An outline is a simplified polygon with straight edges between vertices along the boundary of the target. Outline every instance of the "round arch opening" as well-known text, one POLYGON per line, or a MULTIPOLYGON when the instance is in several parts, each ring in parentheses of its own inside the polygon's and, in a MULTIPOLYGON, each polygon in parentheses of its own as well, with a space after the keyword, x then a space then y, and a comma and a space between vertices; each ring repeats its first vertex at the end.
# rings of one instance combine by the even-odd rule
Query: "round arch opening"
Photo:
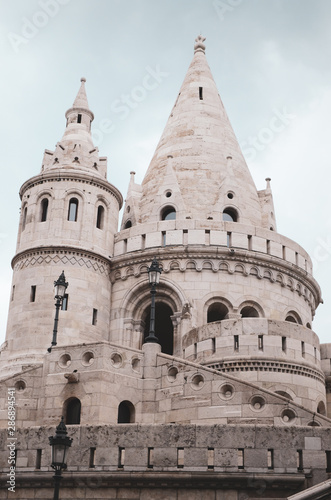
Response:
MULTIPOLYGON (((155 334, 161 346, 161 351, 166 354, 173 355, 173 324, 171 318, 173 311, 171 307, 167 304, 163 302, 156 302, 155 307, 155 334)), ((144 334, 144 339, 149 335, 150 321, 150 311, 151 307, 149 305, 144 312, 143 319, 145 323, 144 334)))
POLYGON ((220 321, 226 319, 227 316, 229 311, 225 304, 224 304, 220 302, 214 302, 208 307, 207 314, 207 323, 211 323, 216 321, 220 321))
POLYGON ((123 401, 119 404, 118 409, 118 423, 134 423, 135 421, 135 408, 133 404, 129 401, 123 401))

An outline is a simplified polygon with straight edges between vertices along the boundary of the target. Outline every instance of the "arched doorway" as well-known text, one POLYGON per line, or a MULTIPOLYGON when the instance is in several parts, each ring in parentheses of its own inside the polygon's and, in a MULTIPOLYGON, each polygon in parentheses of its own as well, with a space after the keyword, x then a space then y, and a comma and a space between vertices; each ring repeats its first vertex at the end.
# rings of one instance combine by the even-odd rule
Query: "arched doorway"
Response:
POLYGON ((123 401, 119 404, 118 409, 118 423, 134 423, 135 421, 135 409, 133 404, 129 401, 123 401))
MULTIPOLYGON (((161 346, 161 351, 166 354, 173 355, 173 326, 171 318, 173 312, 170 306, 164 303, 160 302, 156 302, 155 309, 155 333, 161 346)), ((148 336, 149 332, 150 322, 150 305, 145 311, 143 319, 145 323, 144 338, 148 336)))
POLYGON ((74 397, 73 398, 69 398, 64 404, 64 408, 65 420, 66 425, 79 425, 80 423, 81 411, 81 403, 79 399, 74 397))

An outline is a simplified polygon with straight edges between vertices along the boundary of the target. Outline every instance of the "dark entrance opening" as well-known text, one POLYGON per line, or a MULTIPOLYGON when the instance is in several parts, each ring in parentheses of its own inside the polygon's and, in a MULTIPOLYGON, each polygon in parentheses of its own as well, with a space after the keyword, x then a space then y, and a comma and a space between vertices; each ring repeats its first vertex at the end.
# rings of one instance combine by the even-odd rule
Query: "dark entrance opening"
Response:
MULTIPOLYGON (((172 322, 171 317, 173 313, 172 309, 168 305, 161 302, 156 302, 155 313, 155 334, 158 339, 161 346, 162 352, 171 355, 173 354, 173 326, 172 322)), ((149 332, 150 322, 150 305, 147 309, 147 313, 144 320, 145 321, 144 338, 148 336, 149 332)))

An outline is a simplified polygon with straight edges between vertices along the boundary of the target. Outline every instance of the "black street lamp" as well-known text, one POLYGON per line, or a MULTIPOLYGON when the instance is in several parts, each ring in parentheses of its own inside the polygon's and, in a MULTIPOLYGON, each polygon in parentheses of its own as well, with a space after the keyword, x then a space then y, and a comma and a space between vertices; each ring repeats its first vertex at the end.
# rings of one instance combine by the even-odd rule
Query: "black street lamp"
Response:
POLYGON ((149 282, 151 286, 151 292, 152 298, 151 303, 150 324, 149 335, 145 339, 145 343, 149 343, 151 342, 158 343, 158 339, 155 334, 155 304, 156 286, 159 284, 160 276, 162 269, 159 265, 155 257, 154 257, 151 265, 148 269, 149 282))
POLYGON ((73 439, 68 437, 66 427, 64 423, 64 419, 62 415, 60 423, 57 427, 55 436, 49 436, 49 442, 52 449, 52 460, 51 467, 55 470, 54 481, 54 495, 53 500, 59 500, 59 494, 60 482, 62 478, 61 471, 67 468, 66 459, 67 461, 67 454, 68 450, 71 446, 73 439))
POLYGON ((65 295, 66 290, 68 286, 68 282, 65 281, 64 271, 63 270, 57 281, 54 281, 55 291, 55 297, 56 301, 55 305, 56 309, 54 322, 53 335, 51 346, 47 350, 50 354, 52 347, 57 345, 57 334, 58 326, 59 310, 62 302, 65 295))

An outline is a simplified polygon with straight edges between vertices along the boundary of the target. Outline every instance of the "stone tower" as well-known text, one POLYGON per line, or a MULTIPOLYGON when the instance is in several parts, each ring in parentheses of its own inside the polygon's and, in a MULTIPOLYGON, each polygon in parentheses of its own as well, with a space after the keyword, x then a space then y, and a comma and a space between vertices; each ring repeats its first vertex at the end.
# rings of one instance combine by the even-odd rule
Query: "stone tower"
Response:
MULTIPOLYGON (((70 463, 62 484, 62 498, 197 499, 289 498, 328 499, 330 494, 331 453, 330 424, 330 344, 321 347, 311 324, 321 298, 321 291, 313 276, 310 256, 296 243, 278 233, 269 177, 264 190, 257 190, 232 129, 206 59, 204 37, 196 37, 193 59, 142 184, 137 184, 132 171, 119 232, 116 228, 123 197, 106 179, 106 158, 100 157, 89 133, 93 116, 87 103, 84 78, 73 106, 66 112, 67 127, 54 152, 46 150, 41 173, 21 186, 22 210, 16 254, 13 260, 13 286, 6 340, 0 351, 1 383, 0 396, 4 409, 8 389, 16 393, 16 463, 18 487, 29 489, 29 498, 38 498, 40 487, 51 490, 50 456, 47 438, 63 415, 73 440, 70 463), (63 270, 70 285, 60 317, 58 344, 49 354, 54 307, 51 285, 63 270), (147 272, 154 257, 163 268, 156 296, 156 334, 159 342, 149 342, 151 300, 147 272)), ((1 455, 1 468, 7 473, 6 448, 1 455)), ((7 412, 2 412, 2 427, 7 428, 7 412)))
POLYGON ((19 191, 22 202, 16 254, 12 262, 13 270, 12 294, 9 311, 7 332, 8 358, 10 365, 41 361, 51 340, 53 316, 53 297, 50 285, 62 269, 71 279, 62 314, 64 328, 58 338, 59 346, 97 340, 109 340, 109 325, 111 294, 110 262, 118 220, 118 214, 122 204, 122 197, 118 190, 107 181, 107 157, 99 157, 98 148, 93 145, 91 134, 91 124, 94 118, 87 101, 84 77, 72 107, 66 113, 66 127, 63 137, 56 145, 55 151, 45 150, 40 174, 26 181, 19 191))

